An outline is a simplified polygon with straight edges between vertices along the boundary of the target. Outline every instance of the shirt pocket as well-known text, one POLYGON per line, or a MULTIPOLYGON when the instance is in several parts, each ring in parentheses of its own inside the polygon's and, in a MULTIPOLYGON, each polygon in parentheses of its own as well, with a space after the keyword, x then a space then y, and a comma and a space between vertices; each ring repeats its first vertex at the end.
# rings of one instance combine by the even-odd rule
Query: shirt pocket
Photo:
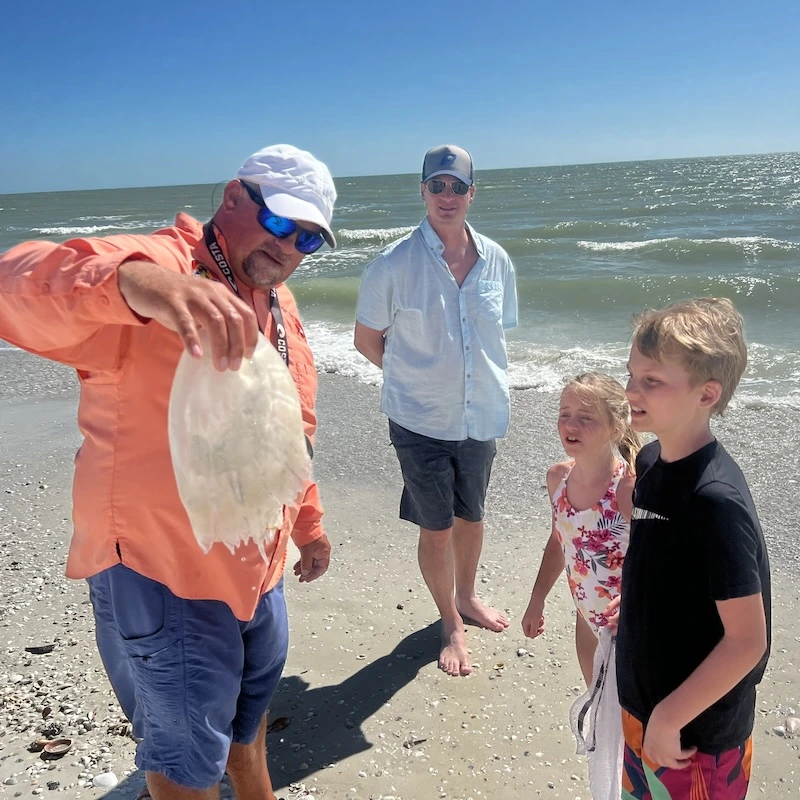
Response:
POLYGON ((503 293, 503 284, 498 281, 481 280, 477 282, 477 307, 478 315, 491 321, 500 323, 502 319, 503 293))

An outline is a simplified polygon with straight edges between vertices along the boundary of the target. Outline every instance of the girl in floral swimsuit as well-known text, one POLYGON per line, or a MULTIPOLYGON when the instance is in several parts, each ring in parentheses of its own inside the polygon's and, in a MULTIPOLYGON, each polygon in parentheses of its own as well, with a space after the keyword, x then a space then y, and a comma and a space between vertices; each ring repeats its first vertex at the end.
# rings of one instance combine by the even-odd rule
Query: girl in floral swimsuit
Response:
POLYGON ((623 387, 609 375, 593 372, 580 375, 568 382, 561 395, 558 429, 562 444, 570 460, 549 467, 547 482, 553 513, 553 525, 522 625, 525 635, 532 638, 543 633, 545 600, 563 569, 578 612, 576 616, 576 648, 581 669, 588 686, 591 680, 593 659, 599 631, 608 622, 605 610, 609 602, 619 595, 623 560, 628 546, 635 459, 641 445, 639 438, 630 425, 630 412, 623 387))

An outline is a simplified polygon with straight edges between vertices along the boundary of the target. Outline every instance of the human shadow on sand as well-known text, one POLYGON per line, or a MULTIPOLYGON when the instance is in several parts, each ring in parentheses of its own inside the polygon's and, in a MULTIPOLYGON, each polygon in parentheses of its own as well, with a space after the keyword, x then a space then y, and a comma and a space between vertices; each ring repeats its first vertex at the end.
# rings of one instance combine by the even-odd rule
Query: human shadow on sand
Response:
MULTIPOLYGON (((276 791, 298 782, 329 765, 371 748, 373 744, 364 735, 361 726, 399 691, 415 678, 420 669, 438 659, 441 627, 438 621, 406 636, 387 654, 368 664, 338 684, 312 687, 301 676, 291 675, 282 678, 272 702, 270 722, 285 718, 289 724, 267 735, 270 772, 276 791)), ((102 796, 108 800, 132 800, 144 786, 144 774, 138 770, 102 796)), ((222 785, 221 800, 234 797, 226 780, 222 785)), ((396 714, 399 728, 404 711, 399 707, 396 714)))
MULTIPOLYGON (((276 789, 298 782, 329 765, 371 748, 373 744, 366 739, 361 726, 399 691, 414 679, 421 668, 438 659, 441 627, 438 621, 405 637, 387 654, 370 663, 340 683, 312 688, 301 676, 287 676, 283 678, 274 697, 270 714, 271 721, 286 716, 291 722, 285 730, 268 734, 267 741, 271 777, 276 789)), ((404 715, 404 709, 398 708, 396 716, 399 723, 404 715)))

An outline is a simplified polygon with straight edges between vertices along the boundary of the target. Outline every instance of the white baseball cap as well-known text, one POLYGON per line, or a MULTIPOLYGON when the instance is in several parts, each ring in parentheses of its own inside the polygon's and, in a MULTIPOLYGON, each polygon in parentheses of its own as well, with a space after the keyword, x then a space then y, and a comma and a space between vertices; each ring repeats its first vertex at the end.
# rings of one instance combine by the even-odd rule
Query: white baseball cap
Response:
POLYGON ((286 144, 279 144, 267 147, 255 153, 248 158, 237 173, 237 178, 259 186, 265 203, 274 214, 295 220, 319 225, 326 241, 333 249, 337 245, 331 226, 332 215, 337 195, 331 174, 325 164, 314 157, 311 153, 286 144))

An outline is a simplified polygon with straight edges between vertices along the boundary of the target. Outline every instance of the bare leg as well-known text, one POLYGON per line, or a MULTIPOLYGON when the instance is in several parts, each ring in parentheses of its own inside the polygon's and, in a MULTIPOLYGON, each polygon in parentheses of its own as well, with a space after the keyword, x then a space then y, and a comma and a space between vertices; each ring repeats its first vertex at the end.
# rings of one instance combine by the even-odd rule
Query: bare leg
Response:
POLYGON ((439 660, 439 668, 451 676, 467 675, 473 670, 467 650, 462 617, 458 612, 454 598, 454 560, 451 545, 453 528, 440 531, 431 531, 421 527, 418 549, 418 558, 421 572, 439 611, 442 621, 442 647, 439 660))
POLYGON ((575 634, 577 654, 581 670, 588 688, 591 684, 593 669, 593 660, 598 640, 593 630, 580 613, 576 611, 576 629, 575 634))
POLYGON ((504 631, 510 625, 507 616, 496 609, 486 606, 478 599, 475 589, 475 580, 484 537, 484 525, 483 521, 471 522, 455 517, 452 541, 455 569, 456 605, 460 614, 483 627, 496 632, 504 631))
POLYGON ((277 800, 273 790, 267 764, 266 741, 267 718, 265 714, 260 725, 256 737, 250 745, 232 743, 226 769, 237 800, 277 800))
MULTIPOLYGON (((267 719, 265 715, 260 725, 255 740, 248 745, 232 743, 226 768, 237 800, 276 800, 268 771, 266 753, 266 735, 267 719)), ((204 790, 187 789, 174 783, 159 773, 147 773, 147 780, 149 795, 153 800, 219 800, 220 795, 219 786, 204 790)), ((139 797, 149 797, 145 794, 139 797)))
POLYGON ((160 773, 146 772, 147 786, 152 800, 220 800, 219 785, 208 789, 200 790, 183 787, 173 782, 160 773))

